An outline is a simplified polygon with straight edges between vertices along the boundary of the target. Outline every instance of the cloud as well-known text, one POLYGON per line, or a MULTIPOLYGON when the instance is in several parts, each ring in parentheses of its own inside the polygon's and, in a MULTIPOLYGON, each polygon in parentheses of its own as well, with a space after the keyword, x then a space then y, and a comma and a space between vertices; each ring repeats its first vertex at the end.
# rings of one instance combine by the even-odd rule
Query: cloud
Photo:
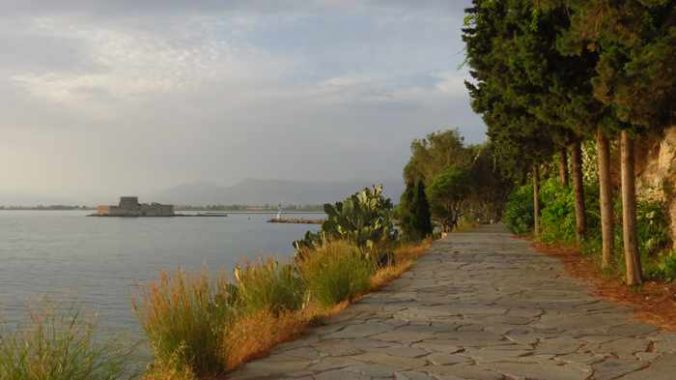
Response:
POLYGON ((418 0, 414 1, 404 0, 230 0, 226 1, 220 0, 146 0, 142 1, 126 0, 0 0, 0 9, 4 14, 15 13, 33 13, 37 12, 50 13, 68 13, 73 12, 82 13, 115 14, 120 13, 129 14, 185 12, 234 11, 258 13, 299 12, 310 12, 328 8, 338 9, 373 8, 379 8, 410 11, 431 10, 437 12, 462 13, 462 8, 457 3, 446 0, 418 0))
POLYGON ((465 81, 467 80, 467 76, 463 73, 458 71, 446 71, 448 72, 443 72, 437 75, 439 79, 435 86, 438 90, 444 93, 449 94, 456 96, 465 96, 466 92, 465 81))
POLYGON ((0 129, 7 138, 0 143, 0 161, 31 163, 28 167, 10 166, 1 173, 0 182, 19 190, 77 196, 141 192, 198 180, 231 182, 248 177, 339 180, 357 178, 385 179, 399 176, 407 157, 410 140, 438 129, 458 126, 473 143, 483 138, 483 125, 470 110, 463 82, 466 72, 455 69, 462 60, 459 32, 462 6, 443 1, 414 2, 249 1, 219 2, 147 1, 32 1, 16 3, 0 0, 0 11, 16 6, 15 10, 0 17, 0 65, 0 102, 7 107, 0 116, 0 129))
MULTIPOLYGON (((191 30, 176 30, 166 34, 154 33, 138 29, 114 29, 92 25, 68 26, 68 20, 37 20, 40 29, 49 34, 71 40, 78 39, 81 49, 86 51, 91 64, 92 70, 85 69, 74 72, 70 70, 52 71, 12 78, 22 82, 48 86, 48 91, 55 87, 66 90, 84 87, 106 87, 114 94, 122 96, 147 93, 168 92, 215 79, 226 79, 233 82, 250 80, 278 66, 281 62, 271 62, 272 58, 251 46, 239 45, 226 40, 210 39, 207 33, 180 40, 180 36, 186 36, 191 30), (259 67, 262 62, 270 62, 266 67, 259 67)), ((195 26, 191 22, 185 28, 195 26)))

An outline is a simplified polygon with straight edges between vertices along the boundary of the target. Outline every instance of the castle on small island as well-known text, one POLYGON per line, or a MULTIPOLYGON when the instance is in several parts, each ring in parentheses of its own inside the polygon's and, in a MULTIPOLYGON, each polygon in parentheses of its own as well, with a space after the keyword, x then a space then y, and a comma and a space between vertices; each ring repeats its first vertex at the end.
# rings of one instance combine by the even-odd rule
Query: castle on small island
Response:
POLYGON ((173 205, 166 205, 157 203, 145 204, 139 204, 137 196, 124 196, 121 197, 118 205, 101 205, 97 206, 95 216, 106 216, 129 217, 167 217, 176 216, 173 205))

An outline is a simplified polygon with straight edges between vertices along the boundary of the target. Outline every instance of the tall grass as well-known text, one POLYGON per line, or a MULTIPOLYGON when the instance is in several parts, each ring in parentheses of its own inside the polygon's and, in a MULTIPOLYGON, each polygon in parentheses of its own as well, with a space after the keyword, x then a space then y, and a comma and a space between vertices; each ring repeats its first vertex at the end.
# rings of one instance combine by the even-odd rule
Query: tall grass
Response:
MULTIPOLYGON (((213 282, 206 270, 196 274, 189 274, 181 270, 172 273, 162 272, 159 280, 141 288, 133 303, 134 308, 151 345, 155 360, 146 378, 154 380, 172 379, 189 380, 202 376, 223 373, 233 362, 232 357, 247 357, 248 353, 243 351, 243 347, 252 346, 248 341, 230 332, 246 326, 243 321, 254 320, 257 316, 270 314, 274 316, 297 310, 302 307, 305 293, 302 281, 293 266, 270 260, 236 268, 233 282, 228 282, 225 274, 219 274, 213 282)), ((273 336, 269 330, 264 333, 273 336)))
POLYGON ((26 324, 21 326, 15 331, 4 333, 0 330, 0 379, 5 380, 114 380, 126 378, 133 378, 133 374, 128 366, 134 349, 126 347, 113 340, 104 340, 95 337, 95 323, 77 310, 58 311, 48 306, 43 306, 30 312, 26 324))
POLYGON ((221 332, 231 319, 234 299, 232 287, 220 278, 212 286, 207 270, 191 275, 179 269, 173 274, 162 272, 159 280, 143 288, 133 303, 133 307, 147 336, 156 361, 155 365, 165 368, 161 371, 174 371, 181 373, 192 371, 196 374, 207 373, 218 373, 224 366, 222 360, 224 348, 221 341, 221 332))
POLYGON ((249 264, 235 269, 235 284, 238 310, 247 314, 253 314, 260 311, 266 310, 276 314, 286 311, 292 311, 300 309, 303 305, 305 289, 302 280, 298 274, 296 268, 290 265, 282 265, 271 259, 254 264, 249 264))
POLYGON ((233 281, 229 283, 224 275, 218 275, 213 284, 206 272, 191 275, 179 270, 173 274, 163 273, 158 281, 143 288, 133 305, 148 337, 156 359, 146 375, 146 380, 193 380, 207 376, 219 375, 267 352, 275 345, 295 337, 315 320, 335 313, 356 297, 399 276, 423 250, 414 246, 408 246, 395 250, 394 255, 396 264, 378 269, 372 258, 355 245, 344 241, 336 241, 321 245, 289 264, 282 264, 272 260, 251 263, 236 268, 233 281))
POLYGON ((307 285, 311 300, 318 302, 321 306, 328 307, 343 301, 352 299, 358 295, 367 291, 370 285, 370 277, 375 271, 375 264, 370 260, 366 258, 357 246, 344 241, 335 241, 326 243, 318 248, 299 262, 299 269, 307 285))

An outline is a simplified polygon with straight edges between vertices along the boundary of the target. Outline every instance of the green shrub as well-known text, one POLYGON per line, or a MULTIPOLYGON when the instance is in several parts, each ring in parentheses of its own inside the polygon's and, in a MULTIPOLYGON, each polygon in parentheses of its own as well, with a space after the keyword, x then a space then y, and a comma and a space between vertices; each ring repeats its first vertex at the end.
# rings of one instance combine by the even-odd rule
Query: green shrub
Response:
POLYGON ((311 299, 316 301, 323 306, 328 307, 343 301, 352 299, 356 296, 368 290, 371 276, 375 271, 375 264, 366 258, 357 246, 341 241, 327 242, 299 261, 299 267, 308 288, 311 299))
POLYGON ((173 274, 162 272, 159 280, 142 288, 132 304, 147 336, 155 358, 156 366, 170 366, 177 371, 190 370, 196 373, 216 373, 223 370, 221 336, 233 314, 233 288, 221 277, 214 287, 206 270, 192 276, 179 269, 173 274))
POLYGON ((637 204, 637 239, 646 277, 650 279, 668 281, 672 281, 676 280, 676 252, 667 252, 671 244, 668 217, 665 211, 665 205, 661 202, 653 200, 640 200, 637 204))
POLYGON ((245 313, 253 313, 263 310, 268 310, 276 314, 283 311, 299 310, 303 304, 305 291, 302 280, 294 267, 290 265, 280 265, 277 261, 270 260, 255 264, 235 268, 235 284, 237 291, 237 302, 238 310, 245 313))
POLYGON ((651 200, 640 200, 637 204, 637 239, 639 243, 639 250, 644 257, 648 258, 655 257, 659 252, 663 251, 669 247, 671 243, 668 218, 664 211, 666 207, 662 202, 651 200))
POLYGON ((650 260, 645 266, 645 273, 647 278, 656 280, 669 281, 676 281, 676 251, 672 251, 656 259, 650 260))
POLYGON ((534 226, 533 213, 533 189, 532 185, 525 185, 515 189, 509 196, 505 208, 503 219, 508 229, 512 232, 519 235, 526 234, 532 231, 534 226))
POLYGON ((573 190, 569 187, 561 186, 557 180, 551 179, 542 183, 541 191, 541 234, 540 239, 546 242, 553 243, 571 243, 575 242, 576 236, 575 200, 573 190))
MULTIPOLYGON (((676 259, 673 254, 663 254, 671 245, 670 230, 664 204, 658 201, 644 199, 637 202, 637 239, 645 274, 648 278, 670 280, 676 277, 676 259)), ((541 238, 544 242, 570 244, 575 242, 575 198, 571 188, 561 186, 557 179, 548 179, 542 183, 540 196, 541 204, 541 238)), ((504 222, 511 231, 517 234, 525 234, 533 229, 532 186, 526 185, 518 188, 510 194, 505 210, 504 222)), ((597 183, 590 183, 585 186, 586 227, 586 238, 581 247, 585 254, 599 255, 602 248, 598 188, 597 183)), ((619 273, 624 271, 622 224, 622 207, 621 200, 618 195, 614 201, 615 228, 614 233, 614 258, 615 266, 611 271, 619 273)))
POLYGON ((658 263, 657 267, 659 271, 659 277, 664 280, 671 281, 676 281, 676 251, 672 251, 669 255, 664 256, 664 258, 658 263))
POLYGON ((31 314, 26 325, 6 334, 0 333, 0 379, 15 380, 113 380, 133 377, 128 367, 132 354, 132 349, 127 348, 114 341, 107 341, 95 337, 95 325, 79 312, 74 310, 57 312, 47 306, 31 314))
MULTIPOLYGON (((570 244, 575 243, 576 237, 575 194, 571 187, 562 186, 558 179, 550 179, 543 182, 541 189, 541 238, 544 242, 570 244)), ((598 184, 590 183, 585 186, 584 192, 585 204, 586 240, 594 241, 596 236, 600 237, 600 216, 598 190, 598 184)), ((589 244, 583 244, 583 247, 589 247, 589 244)))

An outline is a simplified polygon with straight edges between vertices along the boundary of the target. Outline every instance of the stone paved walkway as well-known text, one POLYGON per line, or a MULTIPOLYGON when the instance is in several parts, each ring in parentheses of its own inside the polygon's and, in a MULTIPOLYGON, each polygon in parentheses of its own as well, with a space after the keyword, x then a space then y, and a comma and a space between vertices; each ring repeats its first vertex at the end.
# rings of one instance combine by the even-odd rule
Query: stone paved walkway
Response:
POLYGON ((630 309, 594 298, 584 286, 566 276, 558 260, 532 251, 526 242, 513 239, 499 226, 482 228, 472 233, 455 234, 435 243, 428 254, 421 258, 415 267, 383 290, 369 295, 321 327, 313 329, 301 339, 279 346, 269 357, 252 362, 233 374, 231 379, 447 379, 607 379, 676 380, 676 334, 663 332, 649 325, 633 320, 630 309))

